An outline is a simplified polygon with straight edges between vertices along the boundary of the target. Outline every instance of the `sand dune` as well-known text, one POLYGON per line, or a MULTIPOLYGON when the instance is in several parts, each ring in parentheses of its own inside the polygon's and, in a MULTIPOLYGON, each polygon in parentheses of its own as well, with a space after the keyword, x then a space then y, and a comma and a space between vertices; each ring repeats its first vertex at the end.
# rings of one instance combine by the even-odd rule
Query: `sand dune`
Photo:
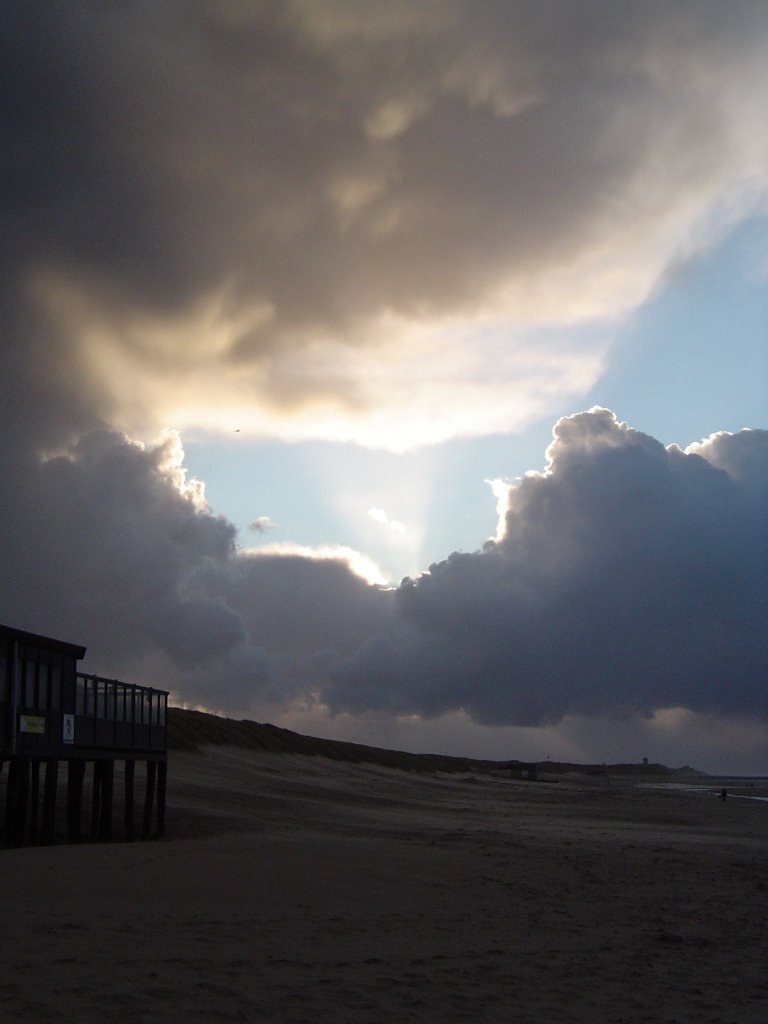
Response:
POLYGON ((0 897, 3 910, 0 1021, 110 1021, 140 1024, 187 1021, 373 1022, 418 1021, 533 1022, 763 1024, 768 1018, 766 920, 768 905, 768 804, 692 793, 656 791, 576 776, 553 782, 520 782, 500 773, 420 773, 299 755, 207 747, 203 754, 171 753, 167 840, 145 843, 0 850, 0 897))

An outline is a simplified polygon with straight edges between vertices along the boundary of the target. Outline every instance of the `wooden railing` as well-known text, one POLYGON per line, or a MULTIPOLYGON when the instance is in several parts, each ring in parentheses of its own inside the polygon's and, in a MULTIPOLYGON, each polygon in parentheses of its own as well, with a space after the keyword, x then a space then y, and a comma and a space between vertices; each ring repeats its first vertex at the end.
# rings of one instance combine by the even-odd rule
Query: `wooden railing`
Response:
POLYGON ((74 715, 74 747, 100 748, 104 750, 149 751, 166 751, 167 695, 165 691, 77 672, 74 715))

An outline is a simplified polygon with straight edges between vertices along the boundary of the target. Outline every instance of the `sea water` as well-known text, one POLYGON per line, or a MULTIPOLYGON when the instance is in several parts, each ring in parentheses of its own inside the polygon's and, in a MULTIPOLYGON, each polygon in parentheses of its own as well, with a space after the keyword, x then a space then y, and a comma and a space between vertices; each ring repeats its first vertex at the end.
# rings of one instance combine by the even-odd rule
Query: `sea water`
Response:
POLYGON ((726 789, 728 798, 745 799, 768 802, 768 777, 764 776, 744 777, 726 777, 709 777, 700 781, 639 783, 640 787, 661 790, 670 790, 699 793, 719 797, 722 790, 726 789))

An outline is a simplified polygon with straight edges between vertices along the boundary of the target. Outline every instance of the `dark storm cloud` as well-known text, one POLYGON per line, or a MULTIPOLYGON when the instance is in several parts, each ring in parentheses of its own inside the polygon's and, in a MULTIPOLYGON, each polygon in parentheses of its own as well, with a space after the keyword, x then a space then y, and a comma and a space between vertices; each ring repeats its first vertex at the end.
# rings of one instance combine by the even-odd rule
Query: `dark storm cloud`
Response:
POLYGON ((547 473, 527 476, 510 491, 504 538, 473 554, 454 554, 414 581, 405 580, 397 593, 398 628, 368 641, 355 656, 334 669, 334 681, 323 693, 332 708, 361 712, 372 710, 429 715, 462 709, 480 723, 529 725, 556 722, 566 715, 624 714, 680 705, 697 711, 759 716, 765 712, 765 682, 768 657, 764 626, 768 612, 768 533, 767 529, 768 431, 716 436, 687 455, 617 422, 608 410, 595 410, 558 421, 547 473))
POLYGON ((712 205, 746 183, 763 183, 764 48, 768 26, 763 4, 659 4, 596 0, 580 3, 395 3, 384 7, 340 2, 247 3, 194 0, 120 4, 11 2, 2 5, 5 51, 0 70, 4 104, 2 174, 2 269, 16 319, 6 343, 29 354, 22 368, 42 388, 56 363, 65 361, 71 378, 57 393, 59 403, 72 393, 100 416, 114 404, 133 427, 168 398, 148 385, 153 380, 222 398, 232 382, 211 376, 211 360, 234 373, 246 396, 266 409, 296 408, 318 396, 352 409, 378 397, 362 391, 355 372, 308 371, 287 356, 327 338, 360 348, 384 313, 422 322, 434 316, 481 310, 494 298, 513 319, 572 317, 591 290, 610 311, 637 300, 663 267, 670 230, 682 239, 712 205), (212 302, 214 329, 195 343, 175 318, 200 316, 212 302), (543 281, 564 272, 570 292, 530 299, 543 281), (132 394, 121 387, 127 366, 136 380, 132 394), (612 252, 609 277, 600 268, 607 248, 612 252), (109 342, 112 360, 93 358, 109 342))
POLYGON ((194 567, 204 560, 225 561, 234 551, 234 528, 224 520, 197 512, 191 494, 181 494, 167 468, 175 446, 173 439, 149 451, 112 432, 90 432, 66 453, 44 460, 6 461, 3 489, 3 564, 2 613, 3 621, 50 624, 45 628, 76 636, 87 621, 91 635, 101 637, 102 654, 131 659, 159 642, 171 655, 186 658, 195 648, 195 621, 207 616, 206 634, 209 655, 230 644, 243 630, 228 610, 209 601, 204 617, 198 600, 186 601, 179 589, 194 567))
POLYGON ((340 560, 250 553, 240 556, 222 572, 210 564, 200 572, 200 581, 208 592, 219 596, 238 612, 250 637, 271 650, 287 652, 298 658, 305 658, 329 648, 351 654, 378 625, 386 624, 390 618, 391 592, 371 585, 355 574, 340 560))

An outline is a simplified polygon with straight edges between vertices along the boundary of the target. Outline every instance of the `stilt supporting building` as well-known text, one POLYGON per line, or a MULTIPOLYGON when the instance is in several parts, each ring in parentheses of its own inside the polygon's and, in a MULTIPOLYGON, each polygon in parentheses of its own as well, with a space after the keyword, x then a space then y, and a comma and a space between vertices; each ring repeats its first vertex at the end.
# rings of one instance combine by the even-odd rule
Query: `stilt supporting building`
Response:
POLYGON ((84 647, 0 625, 0 840, 13 847, 31 843, 52 843, 64 836, 70 841, 146 838, 163 835, 165 826, 167 691, 77 672, 77 662, 85 656, 84 647))

